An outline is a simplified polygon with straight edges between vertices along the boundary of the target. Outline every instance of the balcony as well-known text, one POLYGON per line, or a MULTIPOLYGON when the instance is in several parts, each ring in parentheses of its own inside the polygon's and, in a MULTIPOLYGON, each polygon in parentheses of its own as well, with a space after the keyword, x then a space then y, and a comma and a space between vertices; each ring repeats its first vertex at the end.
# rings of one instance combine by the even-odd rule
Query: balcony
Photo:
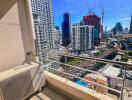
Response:
MULTIPOLYGON (((43 100, 46 98, 50 100, 87 100, 88 97, 91 100, 106 100, 104 99, 112 100, 116 100, 117 98, 116 96, 112 97, 112 96, 105 95, 95 91, 95 90, 81 86, 73 82, 68 79, 61 77, 58 75, 56 75, 48 71, 46 71, 44 65, 41 65, 36 63, 32 63, 30 64, 26 64, 22 66, 5 71, 1 73, 0 72, 0 76, 4 76, 0 78, 1 98, 1 100, 9 100, 10 97, 10 100, 18 100, 21 98, 22 100, 22 98, 26 100, 30 99, 31 100, 43 100)), ((53 69, 49 69, 52 70, 53 72, 53 69)), ((54 70, 58 71, 55 69, 54 69, 54 70)))
MULTIPOLYGON (((111 100, 117 100, 123 98, 127 98, 126 93, 125 95, 128 85, 131 89, 131 83, 126 81, 125 78, 113 77, 103 73, 103 77, 104 76, 110 77, 114 79, 114 83, 120 81, 121 85, 122 85, 120 89, 109 87, 105 84, 100 83, 91 81, 92 80, 87 80, 83 78, 71 74, 65 71, 61 71, 50 66, 53 63, 59 63, 65 65, 66 67, 70 67, 84 71, 92 72, 94 76, 94 74, 101 75, 102 73, 92 71, 77 67, 78 66, 73 66, 58 62, 49 59, 50 63, 46 65, 44 65, 38 62, 34 63, 27 64, 8 70, 0 73, 1 78, 0 82, 1 94, 4 99, 5 100, 9 100, 5 98, 13 98, 12 100, 17 97, 23 98, 27 100, 27 99, 34 100, 42 100, 46 98, 50 100, 56 100, 60 97, 60 100, 87 100, 88 97, 91 100, 102 100, 106 99, 111 100), (80 85, 74 82, 73 80, 69 79, 69 76, 80 80, 84 82, 87 82, 92 84, 92 86, 90 87, 80 85), (92 88, 94 84, 96 88, 92 88), (14 93, 18 95, 15 97, 14 93), (108 92, 109 90, 114 92, 108 92), (17 93, 18 90, 21 93, 17 93), (11 91, 13 91, 12 95, 11 91), (103 92, 100 91, 104 90, 103 91, 103 92)), ((116 62, 111 61, 102 59, 94 58, 86 58, 78 57, 81 59, 87 59, 96 60, 100 62, 107 63, 119 64, 119 63, 125 66, 127 65, 128 66, 124 68, 128 68, 132 66, 131 65, 126 63, 116 62)), ((71 56, 74 57, 76 56, 71 56)))
MULTIPOLYGON (((111 76, 94 71, 78 67, 79 66, 74 66, 63 63, 57 62, 53 60, 45 59, 50 63, 46 64, 42 64, 41 62, 38 62, 38 57, 36 54, 36 50, 34 41, 35 39, 34 34, 35 34, 34 30, 33 19, 31 15, 31 9, 29 5, 29 0, 1 0, 0 3, 0 59, 0 100, 42 100, 46 99, 47 100, 107 100, 115 100, 119 99, 123 100, 124 93, 127 91, 126 86, 127 81, 125 79, 126 75, 125 73, 127 68, 131 68, 132 65, 130 64, 118 62, 114 62, 107 60, 95 58, 86 58, 70 55, 59 55, 62 56, 69 57, 73 57, 85 60, 89 59, 90 60, 95 60, 99 62, 113 64, 117 65, 121 65, 121 68, 124 68, 124 73, 122 78, 114 77, 114 79, 119 79, 121 85, 119 89, 117 89, 114 87, 108 86, 107 81, 103 76, 112 77, 111 76), (73 69, 77 71, 85 72, 89 72, 93 75, 97 76, 96 78, 98 82, 95 82, 90 79, 86 79, 74 74, 67 71, 67 68, 73 69), (51 66, 53 63, 57 63, 61 65, 65 66, 66 70, 62 71, 51 66), (85 83, 87 83, 90 85, 84 86, 80 85, 75 82, 74 79, 78 80, 85 83), (107 91, 114 91, 111 93, 107 91), (103 79, 103 84, 102 82, 103 79)), ((127 84, 130 86, 132 84, 127 84)), ((129 96, 124 96, 127 97, 129 96)))
MULTIPOLYGON (((132 84, 131 81, 129 81, 125 79, 126 75, 126 73, 123 74, 123 78, 118 77, 114 77, 107 74, 103 74, 95 71, 85 69, 75 66, 70 65, 63 63, 57 62, 53 60, 48 60, 52 63, 58 63, 65 66, 66 67, 71 67, 76 69, 81 70, 85 72, 89 72, 97 75, 102 77, 103 76, 111 78, 113 81, 111 85, 116 84, 117 86, 120 82, 120 88, 116 88, 111 86, 106 86, 108 85, 101 82, 94 82, 90 80, 87 80, 83 78, 77 76, 67 72, 67 70, 63 71, 61 71, 52 67, 46 67, 46 69, 44 69, 50 71, 48 72, 46 71, 46 75, 47 83, 53 84, 53 85, 53 86, 58 88, 60 85, 58 86, 56 86, 62 82, 57 83, 54 81, 59 80, 65 80, 64 83, 65 83, 64 85, 69 85, 73 84, 72 87, 73 88, 75 88, 79 90, 81 89, 81 92, 84 93, 83 92, 87 94, 87 97, 89 94, 97 99, 105 100, 104 99, 116 100, 120 99, 121 100, 124 98, 128 98, 131 99, 125 94, 129 95, 128 94, 128 87, 131 92, 131 88, 132 88, 130 84, 132 84), (75 83, 75 81, 73 81, 73 77, 74 78, 81 80, 81 81, 90 83, 95 85, 96 89, 94 88, 81 85, 81 86, 75 83), (48 74, 48 80, 47 77, 47 72, 48 74), (49 81, 49 77, 50 75, 50 79, 49 81), (53 79, 54 77, 55 79, 55 80, 53 79), (72 81, 71 79, 72 76, 72 81), (56 83, 54 84, 52 83, 56 83), (101 92, 102 91, 104 92, 101 92)), ((126 66, 127 67, 122 67, 126 69, 131 68, 131 64, 125 63, 114 61, 107 60, 96 58, 92 58, 78 57, 78 58, 87 60, 85 59, 96 60, 98 62, 100 62, 112 64, 124 66, 126 66)), ((64 89, 62 93, 64 93, 66 92, 66 94, 72 93, 72 96, 67 96, 70 97, 74 100, 76 100, 76 99, 72 97, 74 96, 78 98, 77 100, 88 100, 85 98, 83 98, 83 94, 73 94, 73 90, 67 92, 66 89, 67 88, 62 88, 63 87, 61 84, 61 88, 63 89, 64 89), (81 97, 79 96, 81 95, 81 97)), ((68 55, 64 55, 62 56, 69 57, 74 57, 76 58, 77 56, 68 55)), ((91 97, 88 97, 86 98, 90 98, 91 97)), ((101 77, 100 79, 102 79, 101 77)), ((103 79, 102 81, 104 81, 103 79)), ((67 86, 63 86, 65 87, 67 86)), ((89 99, 91 100, 93 99, 89 99)), ((44 65, 43 66, 44 68, 44 65)))

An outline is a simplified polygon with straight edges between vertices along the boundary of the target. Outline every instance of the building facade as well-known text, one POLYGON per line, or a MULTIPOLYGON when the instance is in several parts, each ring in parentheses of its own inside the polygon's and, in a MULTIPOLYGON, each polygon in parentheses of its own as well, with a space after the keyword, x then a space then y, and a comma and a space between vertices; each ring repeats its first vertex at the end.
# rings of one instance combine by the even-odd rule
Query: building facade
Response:
POLYGON ((132 51, 132 37, 129 37, 129 38, 122 40, 121 39, 122 50, 132 51))
MULTIPOLYGON (((39 19, 39 23, 36 23, 40 25, 37 25, 39 29, 37 30, 40 30, 36 32, 39 32, 35 34, 37 35, 36 38, 37 42, 38 40, 37 45, 38 45, 37 47, 39 48, 36 48, 44 51, 39 53, 40 57, 40 61, 45 62, 45 58, 46 59, 48 58, 48 54, 47 52, 48 50, 52 50, 53 48, 53 36, 52 38, 53 34, 53 22, 52 7, 52 0, 31 0, 32 13, 35 15, 39 16, 38 17, 37 19, 39 19)), ((36 28, 36 25, 34 22, 35 26, 36 28)))
POLYGON ((114 28, 115 30, 115 35, 118 35, 123 34, 123 28, 120 22, 117 22, 114 28))
POLYGON ((77 51, 75 50, 83 51, 87 51, 92 48, 93 40, 94 40, 93 33, 93 28, 95 27, 88 25, 86 25, 74 24, 72 28, 73 33, 72 36, 72 44, 73 50, 77 51))
POLYGON ((123 31, 123 33, 127 33, 125 34, 129 33, 129 29, 127 28, 126 27, 123 31))
POLYGON ((55 26, 54 29, 54 33, 53 37, 54 41, 54 47, 57 48, 60 44, 60 35, 61 33, 58 26, 55 26))
MULTIPOLYGON (((40 22, 39 18, 37 14, 33 14, 34 25, 35 33, 35 46, 37 50, 44 50, 44 47, 43 49, 44 46, 42 46, 46 44, 47 46, 46 42, 47 44, 47 41, 45 41, 42 39, 42 35, 39 33, 41 33, 40 28, 40 24, 39 26, 40 22), (45 44, 44 44, 44 43, 45 43, 45 44)), ((45 60, 48 56, 47 54, 46 56, 46 52, 38 52, 39 56, 39 61, 40 61, 44 62, 45 60), (44 57, 44 55, 45 55, 45 56, 44 57), (43 60, 43 58, 44 58, 44 59, 43 60)))
POLYGON ((69 13, 64 13, 63 17, 62 28, 62 45, 66 47, 67 46, 71 43, 71 32, 72 34, 71 29, 72 31, 71 26, 71 18, 69 13))
POLYGON ((95 14, 94 13, 90 13, 88 16, 84 16, 83 19, 83 21, 85 25, 89 25, 94 26, 94 46, 99 46, 100 42, 100 33, 102 32, 100 32, 101 18, 95 14))
POLYGON ((130 26, 129 33, 132 34, 132 16, 131 14, 131 19, 130 26))
POLYGON ((53 12, 52 4, 52 0, 46 0, 46 6, 47 10, 46 8, 47 14, 46 12, 47 16, 46 19, 47 17, 47 21, 48 35, 48 50, 53 50, 54 48, 53 34, 54 29, 54 25, 53 12))

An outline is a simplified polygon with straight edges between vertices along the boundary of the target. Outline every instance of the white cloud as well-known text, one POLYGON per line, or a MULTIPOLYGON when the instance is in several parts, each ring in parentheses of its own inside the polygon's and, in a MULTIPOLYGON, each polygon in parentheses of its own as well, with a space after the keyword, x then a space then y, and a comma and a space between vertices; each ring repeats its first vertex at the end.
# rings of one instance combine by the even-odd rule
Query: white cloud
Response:
POLYGON ((121 18, 118 20, 122 21, 126 21, 132 19, 129 17, 124 17, 126 18, 121 18))
POLYGON ((73 2, 75 0, 65 0, 68 2, 73 2))
POLYGON ((75 11, 69 11, 70 15, 71 14, 75 13, 75 11))

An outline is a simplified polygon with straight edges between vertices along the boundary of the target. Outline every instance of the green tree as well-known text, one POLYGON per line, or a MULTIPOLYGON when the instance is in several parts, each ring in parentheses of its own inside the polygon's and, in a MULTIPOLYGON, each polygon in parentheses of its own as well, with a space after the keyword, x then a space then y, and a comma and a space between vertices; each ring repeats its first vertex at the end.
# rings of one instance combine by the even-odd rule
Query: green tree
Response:
POLYGON ((129 58, 128 54, 124 54, 123 56, 122 54, 121 61, 126 62, 127 62, 129 58))
POLYGON ((127 55, 132 56, 132 52, 131 51, 127 53, 129 54, 127 55))

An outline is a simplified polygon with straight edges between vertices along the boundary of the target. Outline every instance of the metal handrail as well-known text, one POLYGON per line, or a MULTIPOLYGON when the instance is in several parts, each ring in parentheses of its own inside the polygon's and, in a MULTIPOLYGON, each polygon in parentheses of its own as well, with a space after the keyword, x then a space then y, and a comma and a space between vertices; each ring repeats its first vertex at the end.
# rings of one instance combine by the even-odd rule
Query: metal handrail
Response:
MULTIPOLYGON (((100 86, 107 89, 118 93, 121 94, 121 91, 115 89, 102 85, 95 82, 90 81, 83 78, 81 78, 75 75, 71 74, 61 71, 58 70, 54 68, 46 67, 47 69, 51 69, 57 72, 63 73, 63 74, 74 77, 75 78, 79 79, 83 81, 86 81, 95 85, 100 86)), ((67 78, 67 80, 68 80, 68 79, 67 78)))
POLYGON ((89 57, 85 57, 73 55, 58 55, 61 56, 68 57, 81 59, 84 60, 95 60, 95 61, 104 63, 109 64, 107 63, 112 64, 125 67, 126 68, 132 68, 132 64, 125 62, 116 61, 108 60, 100 58, 89 57))
MULTIPOLYGON (((89 57, 85 57, 74 55, 57 55, 60 56, 69 57, 82 59, 83 60, 97 60, 95 61, 100 62, 108 64, 108 63, 111 64, 112 64, 125 67, 128 68, 132 68, 132 64, 126 62, 114 61, 104 59, 100 58, 89 57)), ((47 52, 47 50, 42 50, 36 49, 37 52, 47 52)), ((118 51, 122 51, 124 50, 120 50, 118 51)), ((36 54, 36 56, 37 56, 37 55, 36 54)))
MULTIPOLYGON (((43 60, 48 61, 60 64, 74 68, 84 71, 90 72, 93 73, 100 74, 104 75, 108 77, 113 77, 114 78, 123 80, 123 79, 119 77, 115 77, 108 75, 104 73, 99 72, 86 69, 76 66, 71 65, 64 63, 59 62, 54 60, 46 59, 43 60)), ((37 55, 31 54, 29 55, 35 56, 37 55)), ((69 55, 68 57, 70 57, 69 55)), ((75 58, 75 57, 74 56, 74 58, 75 58)), ((41 64, 42 64, 42 63, 41 62, 41 64)), ((121 67, 122 67, 122 66, 121 65, 121 67)))
MULTIPOLYGON (((120 66, 121 68, 124 67, 125 69, 130 68, 132 68, 132 64, 124 62, 114 61, 104 59, 98 58, 89 57, 85 57, 73 55, 57 55, 60 56, 67 57, 76 58, 84 60, 94 60, 98 62, 109 64, 112 64, 120 66)), ((99 85, 100 86, 116 92, 121 94, 120 95, 121 100, 122 100, 123 96, 123 93, 124 85, 122 86, 122 90, 120 91, 106 86, 93 82, 79 77, 68 73, 66 72, 58 71, 57 69, 51 68, 47 68, 50 69, 51 69, 58 72, 68 75, 81 80, 86 81, 90 83, 92 83, 96 85, 99 85)), ((58 62, 53 60, 45 59, 47 61, 58 63, 63 65, 79 69, 81 70, 90 72, 95 73, 100 73, 95 71, 85 69, 83 68, 77 67, 63 63, 58 62)), ((122 79, 123 83, 125 82, 125 78, 122 79)), ((30 55, 37 56, 37 55, 32 54, 31 52, 30 55)), ((121 79, 123 78, 114 77, 115 78, 121 79)), ((104 74, 107 76, 108 76, 108 75, 104 74)), ((111 76, 109 75, 111 77, 113 76, 111 76)))
POLYGON ((114 77, 107 74, 106 74, 99 72, 86 69, 76 66, 71 65, 64 63, 58 62, 53 60, 47 59, 44 60, 49 61, 60 64, 70 67, 75 68, 80 70, 89 72, 97 74, 100 74, 108 77, 112 77, 117 79, 124 80, 122 78, 118 77, 114 77))

